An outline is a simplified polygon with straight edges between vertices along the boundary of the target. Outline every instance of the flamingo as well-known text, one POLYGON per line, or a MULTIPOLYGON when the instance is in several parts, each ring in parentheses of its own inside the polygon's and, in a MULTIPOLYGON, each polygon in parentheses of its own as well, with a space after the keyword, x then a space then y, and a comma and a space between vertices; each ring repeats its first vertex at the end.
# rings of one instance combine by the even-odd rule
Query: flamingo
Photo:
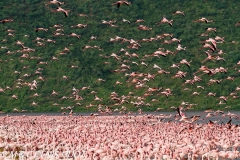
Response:
POLYGON ((0 92, 1 92, 5 93, 5 89, 4 89, 0 87, 0 92))
POLYGON ((64 75, 63 78, 64 79, 68 81, 69 80, 68 77, 64 75))
POLYGON ((78 16, 83 17, 87 17, 87 18, 89 17, 85 14, 78 14, 78 16))
POLYGON ((7 19, 0 20, 0 23, 4 23, 3 24, 7 22, 13 22, 13 19, 9 18, 5 18, 7 19))
POLYGON ((97 97, 99 96, 94 95, 95 98, 94 101, 102 101, 104 99, 97 97))
POLYGON ((214 22, 213 20, 208 20, 207 18, 203 17, 197 20, 192 21, 195 22, 203 22, 207 23, 214 22))
POLYGON ((54 89, 52 92, 52 95, 58 95, 58 91, 57 93, 54 89))
POLYGON ((52 10, 52 12, 63 12, 66 18, 68 17, 70 10, 66 10, 60 7, 56 7, 58 8, 56 10, 52 10))
POLYGON ((234 25, 237 26, 239 26, 240 24, 240 22, 238 22, 234 25))
POLYGON ((78 25, 71 26, 71 28, 75 27, 82 28, 86 28, 87 26, 87 24, 76 24, 78 25))
POLYGON ((37 28, 36 27, 35 32, 37 32, 41 30, 45 31, 46 32, 49 30, 45 28, 37 28))
POLYGON ((175 15, 179 14, 185 16, 184 12, 182 11, 177 11, 179 10, 175 11, 171 14, 175 15))
POLYGON ((206 32, 208 32, 212 31, 216 33, 216 28, 207 27, 206 30, 206 32))
POLYGON ((72 33, 68 36, 77 37, 79 40, 80 38, 82 36, 75 33, 72 33))
POLYGON ((125 22, 129 23, 130 25, 130 21, 126 19, 123 18, 122 21, 125 22))
POLYGON ((113 5, 117 5, 118 8, 122 5, 124 4, 128 6, 133 3, 127 1, 121 0, 119 1, 118 1, 114 3, 111 4, 113 5))
POLYGON ((61 2, 57 0, 52 0, 50 1, 45 3, 45 5, 52 4, 58 4, 60 6, 65 3, 63 2, 61 2))
POLYGON ((139 25, 138 28, 140 30, 152 30, 152 28, 142 25, 139 25))
POLYGON ((14 94, 13 93, 12 98, 17 99, 18 99, 18 96, 14 94))
POLYGON ((145 20, 143 19, 138 19, 134 22, 136 23, 145 22, 145 20))
POLYGON ((156 23, 158 25, 160 25, 164 23, 168 23, 172 28, 172 24, 173 20, 168 20, 165 16, 164 18, 163 16, 161 21, 156 23))
POLYGON ((187 47, 182 47, 181 44, 178 44, 178 47, 176 48, 178 52, 179 51, 184 50, 185 52, 186 48, 187 47))
POLYGON ((33 106, 38 106, 38 103, 34 101, 30 104, 33 106))

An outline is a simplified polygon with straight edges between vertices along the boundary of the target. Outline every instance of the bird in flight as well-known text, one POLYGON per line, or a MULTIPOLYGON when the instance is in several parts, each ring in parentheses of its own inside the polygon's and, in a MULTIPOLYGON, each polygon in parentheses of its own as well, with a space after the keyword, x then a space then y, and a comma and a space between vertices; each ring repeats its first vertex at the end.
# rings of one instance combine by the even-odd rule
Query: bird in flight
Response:
POLYGON ((165 23, 168 23, 171 27, 172 25, 173 20, 168 20, 165 16, 164 18, 163 16, 161 21, 156 23, 158 25, 165 23))
POLYGON ((54 4, 58 4, 59 6, 65 3, 63 2, 61 2, 57 0, 52 0, 46 3, 45 4, 45 5, 54 4))
POLYGON ((66 10, 60 7, 56 7, 58 8, 56 10, 52 10, 52 12, 63 12, 66 18, 67 18, 70 11, 71 10, 66 10))
POLYGON ((0 20, 0 22, 4 24, 4 23, 9 22, 13 22, 13 19, 5 18, 7 19, 0 20))
POLYGON ((185 16, 184 12, 182 11, 176 11, 171 14, 175 15, 179 14, 185 16))
POLYGON ((206 22, 204 23, 215 22, 212 20, 208 20, 207 18, 203 17, 197 20, 192 21, 195 22, 206 22))
POLYGON ((111 4, 113 5, 117 5, 118 9, 122 4, 126 4, 128 6, 132 3, 127 1, 121 0, 119 1, 118 1, 114 3, 111 4))

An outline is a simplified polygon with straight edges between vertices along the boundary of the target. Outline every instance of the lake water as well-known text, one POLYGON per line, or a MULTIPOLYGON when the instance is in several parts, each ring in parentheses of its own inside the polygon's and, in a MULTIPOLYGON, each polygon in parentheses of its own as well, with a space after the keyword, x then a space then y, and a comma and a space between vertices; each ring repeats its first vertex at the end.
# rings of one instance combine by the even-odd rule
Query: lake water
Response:
MULTIPOLYGON (((210 121, 208 120, 215 121, 220 121, 217 123, 222 123, 220 122, 227 123, 231 118, 232 120, 232 124, 240 124, 240 111, 231 111, 229 112, 225 111, 223 115, 219 113, 213 116, 207 117, 205 116, 209 113, 201 111, 187 111, 183 113, 185 113, 186 117, 190 117, 195 115, 199 115, 200 116, 200 120, 197 121, 197 123, 206 123, 210 121), (229 113, 236 115, 236 117, 231 117, 229 113)), ((42 115, 53 116, 64 116, 63 114, 59 112, 55 113, 29 113, 25 112, 27 113, 14 113, 0 114, 0 116, 7 116, 5 115, 14 116, 20 116, 24 115, 29 116, 38 116, 42 115)), ((177 112, 142 112, 144 113, 140 115, 144 115, 149 114, 157 116, 166 115, 172 115, 172 117, 170 118, 161 118, 163 122, 164 121, 170 121, 174 120, 174 116, 177 115, 177 112)), ((82 112, 72 114, 75 116, 90 116, 91 114, 92 113, 82 112)), ((115 113, 110 114, 112 115, 106 115, 109 116, 123 116, 123 114, 115 113)), ((141 114, 137 113, 132 113, 129 115, 132 115, 137 116, 141 114)), ((101 116, 106 116, 103 114, 98 114, 101 116)), ((67 116, 66 114, 65 116, 67 116)))

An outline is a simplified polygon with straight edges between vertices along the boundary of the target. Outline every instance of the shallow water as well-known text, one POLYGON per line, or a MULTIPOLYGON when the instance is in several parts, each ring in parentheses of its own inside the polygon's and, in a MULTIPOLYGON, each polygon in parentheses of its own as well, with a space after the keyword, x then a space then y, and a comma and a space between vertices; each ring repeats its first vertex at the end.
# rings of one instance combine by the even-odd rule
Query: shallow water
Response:
MULTIPOLYGON (((200 119, 195 123, 206 123, 210 121, 208 120, 214 121, 218 123, 226 123, 231 119, 232 119, 231 123, 234 124, 240 124, 240 111, 236 111, 224 112, 224 114, 221 114, 219 113, 214 116, 208 117, 205 116, 209 113, 201 111, 187 111, 183 113, 185 113, 186 117, 190 117, 195 115, 199 115, 200 117, 200 119), (236 115, 236 117, 231 117, 231 116, 227 114, 230 113, 236 115)), ((127 115, 137 116, 142 115, 152 115, 159 116, 172 115, 171 118, 159 118, 163 121, 174 121, 174 116, 176 115, 178 116, 177 112, 143 112, 143 114, 139 114, 138 112, 134 112, 130 114, 127 115)), ((31 113, 25 112, 27 113, 14 113, 0 114, 0 116, 7 116, 5 115, 14 116, 20 116, 24 115, 29 116, 39 116, 43 115, 52 116, 67 116, 69 115, 64 115, 60 112, 38 113, 31 113)), ((93 113, 81 112, 76 112, 78 113, 74 113, 73 116, 89 116, 93 113)), ((112 114, 101 114, 97 113, 101 116, 124 116, 124 114, 121 114, 113 112, 112 114)))

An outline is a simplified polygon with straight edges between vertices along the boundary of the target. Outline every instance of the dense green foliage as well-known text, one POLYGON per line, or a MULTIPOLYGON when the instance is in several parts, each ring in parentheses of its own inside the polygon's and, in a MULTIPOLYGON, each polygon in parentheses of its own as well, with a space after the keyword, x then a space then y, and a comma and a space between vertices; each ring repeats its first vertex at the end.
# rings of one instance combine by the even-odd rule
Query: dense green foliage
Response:
POLYGON ((98 0, 82 0, 66 1, 61 7, 70 11, 67 19, 62 12, 50 12, 56 9, 58 5, 51 4, 47 5, 45 0, 9 0, 0 2, 1 19, 12 18, 13 22, 0 23, 0 39, 1 43, 0 56, 0 87, 5 91, 0 93, 0 109, 8 112, 14 109, 43 112, 54 112, 59 111, 61 107, 74 106, 74 111, 97 111, 99 103, 112 109, 121 109, 123 105, 130 110, 135 111, 140 107, 144 111, 155 111, 158 107, 168 111, 171 106, 178 106, 185 102, 196 104, 192 108, 198 110, 203 110, 208 108, 219 109, 229 108, 237 111, 240 106, 237 89, 240 81, 239 75, 240 65, 236 65, 240 61, 239 49, 240 27, 235 25, 240 19, 239 11, 240 1, 226 0, 209 1, 205 0, 198 1, 164 0, 131 0, 131 5, 121 5, 118 9, 116 5, 111 5, 116 1, 98 0), (200 42, 217 36, 224 37, 224 43, 217 43, 218 50, 210 54, 226 59, 224 60, 206 60, 206 48, 198 50, 204 45, 200 42), (203 65, 213 69, 221 67, 227 69, 227 73, 218 73, 211 76, 200 71, 197 74, 202 80, 193 84, 183 84, 189 79, 193 79, 195 73, 203 65), (174 38, 181 39, 180 45, 187 49, 177 52, 177 41, 170 44, 163 44, 164 40, 171 40, 169 36, 148 42, 140 41, 143 39, 154 38, 165 33, 173 34, 174 38), (173 78, 179 69, 171 67, 173 63, 177 64, 184 59, 191 62, 191 66, 180 64, 180 71, 187 72, 186 76, 181 78, 173 78), (109 41, 117 36, 137 41, 141 46, 137 49, 129 48, 130 42, 121 40, 114 42, 109 41), (163 51, 169 50, 175 53, 164 56, 146 56, 154 53, 159 48, 164 48, 163 51), (35 50, 29 53, 23 53, 21 45, 15 44, 18 40, 28 47, 35 50), (53 36, 57 29, 52 26, 60 23, 64 32, 58 31, 64 36, 53 36), (166 24, 156 25, 164 16, 173 22, 173 26, 166 24), (111 92, 116 92, 121 100, 125 94, 127 103, 115 99, 111 100, 111 92), (73 87, 79 90, 78 95, 82 96, 83 100, 74 100, 73 87), (203 17, 215 21, 210 23, 192 22, 203 17), (212 31, 206 36, 199 36, 205 32, 207 27, 216 28, 216 33, 212 31), (157 68, 153 68, 154 64, 157 65, 170 74, 159 74, 157 68), (171 89, 172 94, 168 98, 161 94, 167 88, 171 89), (129 77, 132 72, 145 73, 144 77, 129 77), (114 26, 103 24, 101 20, 115 20, 114 26), (145 25, 153 30, 139 30, 138 25, 145 25), (140 88, 136 88, 137 83, 131 82, 135 78, 144 86, 140 88), (185 16, 172 14, 175 10, 184 11, 185 16), (32 89, 28 86, 35 80, 37 81, 37 88, 32 89), (143 80, 148 73, 155 76, 154 79, 143 80), (70 27, 78 24, 87 24, 86 28, 70 27), (209 84, 209 79, 220 80, 220 83, 209 84), (148 92, 148 88, 160 88, 160 91, 148 92), (40 30, 36 33, 35 29, 40 27, 48 29, 47 32, 40 30), (80 38, 69 36, 72 32, 82 36, 80 38), (85 45, 101 47, 97 48, 83 49, 85 45), (60 54, 66 46, 70 51, 65 54, 60 54), (103 100, 97 102, 92 91, 98 92, 94 94, 103 100), (138 19, 144 19, 146 22, 133 23, 138 19), (9 35, 8 29, 14 30, 14 36, 9 35), (210 92, 216 93, 216 97, 206 95, 210 92), (221 96, 227 96, 227 102, 221 100, 221 96), (112 53, 118 54, 119 60, 113 57, 112 53), (57 43, 47 42, 47 38, 55 41, 57 43), (121 51, 121 47, 125 49, 130 55, 121 51), (96 40, 91 40, 90 36, 97 36, 96 40), (28 54, 28 58, 22 58, 22 54, 28 54), (200 95, 193 95, 192 92, 201 92, 200 95), (135 52, 140 58, 131 56, 135 52), (82 17, 78 14, 85 14, 89 17, 82 17), (227 77, 234 77, 234 81, 227 79, 227 77), (59 95, 52 95, 53 89, 59 95), (124 17, 131 23, 122 21, 124 17), (218 54, 220 49, 226 54, 218 54), (81 87, 91 87, 81 91, 81 87), (38 63, 47 61, 47 65, 38 63), (67 75, 68 81, 62 77, 67 75), (98 81, 99 77, 106 81, 98 81), (41 96, 33 96, 36 92, 41 96), (16 94, 17 100, 11 96, 16 94), (131 67, 127 69, 122 64, 131 67), (37 107, 31 102, 37 102, 37 107), (54 61, 53 56, 59 59, 54 61), (91 103, 95 106, 88 107, 91 103), (38 36, 41 40, 35 40, 38 36), (225 104, 219 104, 220 100, 225 104), (147 66, 140 64, 144 62, 147 66), (197 87, 202 86, 204 90, 197 87), (38 78, 43 77, 44 81, 38 78), (9 86, 12 90, 5 87, 9 86), (70 66, 78 66, 76 68, 70 66), (60 105, 53 105, 55 103, 60 105))

